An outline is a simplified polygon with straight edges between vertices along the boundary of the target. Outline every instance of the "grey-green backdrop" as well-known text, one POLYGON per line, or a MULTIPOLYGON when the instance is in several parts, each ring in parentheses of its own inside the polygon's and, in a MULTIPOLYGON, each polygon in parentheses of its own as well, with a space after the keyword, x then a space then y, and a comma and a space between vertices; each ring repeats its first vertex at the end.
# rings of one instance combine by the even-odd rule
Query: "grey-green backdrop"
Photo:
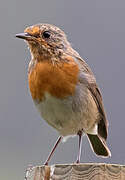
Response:
MULTIPOLYGON (((27 77, 27 69, 30 55, 26 45, 24 42, 14 37, 16 33, 24 32, 23 31, 25 27, 33 24, 46 22, 57 25, 67 33, 68 38, 72 45, 88 63, 92 69, 96 77, 102 92, 106 111, 109 122, 109 129, 108 144, 113 156, 108 159, 97 158, 92 152, 86 138, 84 136, 83 141, 82 155, 81 162, 99 162, 118 163, 125 164, 125 98, 125 0, 79 0, 29 0, 1 0, 0 3, 0 179, 9 180, 9 179, 18 180, 22 180, 24 177, 24 171, 29 164, 38 165, 42 164, 45 160, 50 150, 58 135, 56 131, 50 127, 41 119, 34 106, 28 90, 27 77)), ((60 145, 56 152, 56 156, 52 158, 51 163, 69 163, 75 161, 78 147, 77 137, 69 139, 66 143, 60 145)))

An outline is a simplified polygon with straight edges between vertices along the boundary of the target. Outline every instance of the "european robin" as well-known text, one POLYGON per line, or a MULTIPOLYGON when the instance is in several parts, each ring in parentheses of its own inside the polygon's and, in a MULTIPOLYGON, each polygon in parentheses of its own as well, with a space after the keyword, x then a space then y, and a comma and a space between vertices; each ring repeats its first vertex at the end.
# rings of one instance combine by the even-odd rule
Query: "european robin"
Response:
POLYGON ((30 50, 31 56, 31 60, 29 64, 28 73, 28 79, 30 92, 36 107, 40 113, 42 118, 50 125, 56 129, 59 133, 59 137, 48 157, 45 163, 47 165, 52 155, 60 141, 64 138, 68 136, 78 135, 79 139, 79 148, 77 160, 76 162, 79 163, 81 154, 82 135, 87 135, 90 143, 93 150, 98 156, 107 157, 111 156, 110 150, 107 148, 106 142, 108 131, 108 122, 105 113, 101 94, 96 82, 96 80, 89 66, 71 46, 67 39, 65 34, 62 30, 57 27, 53 25, 47 24, 38 24, 29 27, 25 29, 24 33, 17 34, 16 37, 23 39, 27 42, 30 50))

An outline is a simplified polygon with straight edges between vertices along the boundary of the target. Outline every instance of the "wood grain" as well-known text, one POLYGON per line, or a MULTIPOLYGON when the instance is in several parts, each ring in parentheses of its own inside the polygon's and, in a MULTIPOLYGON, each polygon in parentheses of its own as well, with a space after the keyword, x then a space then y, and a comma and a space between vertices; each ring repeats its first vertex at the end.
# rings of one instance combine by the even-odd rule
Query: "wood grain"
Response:
POLYGON ((62 165, 64 164, 59 165, 45 166, 29 167, 26 171, 26 173, 25 180, 125 180, 125 165, 113 164, 94 163, 90 163, 86 164, 70 164, 62 165))

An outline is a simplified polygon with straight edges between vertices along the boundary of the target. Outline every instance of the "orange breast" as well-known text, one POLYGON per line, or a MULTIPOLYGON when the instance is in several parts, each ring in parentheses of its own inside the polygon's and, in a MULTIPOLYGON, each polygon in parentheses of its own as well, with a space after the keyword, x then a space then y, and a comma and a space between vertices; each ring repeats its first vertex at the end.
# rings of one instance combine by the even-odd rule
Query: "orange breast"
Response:
POLYGON ((46 92, 50 93, 49 94, 58 98, 64 98, 70 95, 73 95, 75 91, 76 84, 78 81, 78 75, 79 69, 77 64, 71 59, 69 63, 64 62, 57 65, 53 65, 50 61, 42 61, 37 63, 29 74, 28 76, 29 84, 30 91, 33 99, 42 100, 46 92))

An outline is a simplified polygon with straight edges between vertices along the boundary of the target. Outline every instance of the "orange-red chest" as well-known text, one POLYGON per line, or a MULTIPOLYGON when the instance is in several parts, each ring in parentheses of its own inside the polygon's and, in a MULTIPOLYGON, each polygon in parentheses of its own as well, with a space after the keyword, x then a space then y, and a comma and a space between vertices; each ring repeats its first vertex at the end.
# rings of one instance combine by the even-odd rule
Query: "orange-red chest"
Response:
POLYGON ((33 99, 39 100, 41 101, 44 97, 45 93, 48 93, 53 96, 59 98, 64 98, 70 95, 73 95, 75 91, 76 85, 78 81, 78 77, 79 69, 77 64, 71 59, 69 62, 61 62, 57 64, 52 64, 52 62, 48 61, 49 60, 37 62, 34 66, 30 71, 28 75, 29 86, 31 94, 33 99))

